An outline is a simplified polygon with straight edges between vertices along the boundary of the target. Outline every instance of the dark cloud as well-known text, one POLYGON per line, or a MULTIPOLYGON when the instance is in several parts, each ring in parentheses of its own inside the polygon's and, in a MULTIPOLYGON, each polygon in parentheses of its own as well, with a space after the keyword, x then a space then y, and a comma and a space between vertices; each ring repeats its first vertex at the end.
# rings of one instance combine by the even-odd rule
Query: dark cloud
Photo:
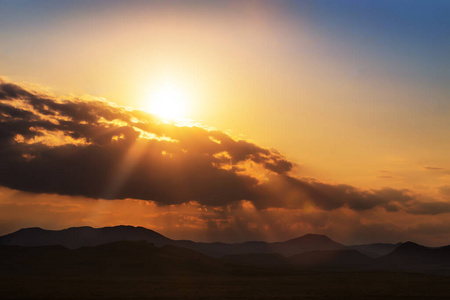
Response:
POLYGON ((431 201, 429 202, 415 202, 410 206, 407 208, 407 212, 414 214, 431 215, 436 215, 444 213, 449 213, 450 211, 450 202, 438 201, 431 201))
POLYGON ((0 172, 0 184, 11 188, 38 193, 55 193, 65 195, 78 195, 95 198, 115 199, 132 198, 155 201, 161 204, 169 204, 196 201, 203 204, 217 206, 251 197, 253 187, 259 182, 250 175, 238 171, 237 164, 247 161, 259 164, 275 174, 282 174, 290 171, 292 167, 279 153, 242 140, 235 140, 220 131, 209 131, 200 127, 180 127, 170 124, 162 124, 143 112, 127 110, 99 100, 88 101, 81 99, 61 100, 29 91, 18 85, 3 82, 0 86, 1 99, 7 100, 0 103, 0 141, 1 145, 0 172))
POLYGON ((310 179, 302 179, 292 176, 293 163, 288 161, 276 150, 264 148, 244 140, 237 140, 222 132, 203 128, 161 123, 157 118, 143 111, 129 110, 98 99, 61 99, 14 84, 2 81, 0 85, 0 185, 22 191, 87 197, 99 199, 122 199, 129 198, 154 201, 161 205, 187 203, 193 201, 209 206, 223 206, 243 200, 251 201, 257 209, 278 208, 296 209, 311 206, 328 211, 344 208, 360 211, 381 207, 388 211, 396 211, 406 206, 414 213, 421 211, 420 205, 412 206, 416 201, 410 191, 388 188, 373 190, 361 190, 349 185, 333 185, 310 179))
POLYGON ((408 190, 398 190, 390 188, 386 188, 377 190, 361 190, 349 185, 333 185, 324 183, 309 179, 300 179, 287 175, 272 176, 272 180, 260 186, 259 193, 254 200, 257 207, 262 208, 272 207, 297 208, 301 208, 312 204, 324 210, 332 210, 344 207, 359 211, 371 209, 378 206, 383 207, 389 211, 397 210, 399 206, 412 201, 413 197, 408 190))

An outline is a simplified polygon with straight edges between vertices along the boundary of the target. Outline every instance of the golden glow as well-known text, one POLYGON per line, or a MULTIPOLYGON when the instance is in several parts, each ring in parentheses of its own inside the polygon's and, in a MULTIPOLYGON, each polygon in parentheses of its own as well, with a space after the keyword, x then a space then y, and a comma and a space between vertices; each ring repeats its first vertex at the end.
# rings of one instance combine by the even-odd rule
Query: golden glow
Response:
POLYGON ((189 99, 187 91, 181 87, 181 86, 169 81, 166 81, 156 87, 149 100, 149 108, 150 112, 158 116, 164 121, 178 121, 186 117, 188 107, 189 99))

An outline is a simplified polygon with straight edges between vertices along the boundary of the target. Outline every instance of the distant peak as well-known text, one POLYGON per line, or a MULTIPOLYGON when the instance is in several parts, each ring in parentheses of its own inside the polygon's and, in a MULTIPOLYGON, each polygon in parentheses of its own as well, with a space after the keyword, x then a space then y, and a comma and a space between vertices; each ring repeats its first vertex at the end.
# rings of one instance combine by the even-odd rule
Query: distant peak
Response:
POLYGON ((293 241, 332 241, 330 238, 325 235, 315 234, 309 233, 300 237, 289 240, 286 242, 293 241))
POLYGON ((96 227, 87 226, 71 227, 64 230, 107 230, 124 229, 128 229, 132 230, 136 229, 141 230, 154 231, 140 226, 126 225, 118 225, 116 226, 96 227))
POLYGON ((154 231, 152 230, 141 226, 125 225, 119 225, 115 226, 110 226, 99 228, 97 229, 136 229, 143 230, 154 231))
POLYGON ((408 253, 421 252, 429 250, 429 248, 425 246, 409 241, 408 241, 397 247, 395 251, 402 253, 408 253))
POLYGON ((307 233, 309 234, 306 234, 298 238, 305 239, 323 240, 331 240, 330 238, 325 235, 317 234, 307 233))
POLYGON ((62 233, 67 232, 79 232, 100 231, 104 231, 129 232, 127 231, 136 232, 145 232, 155 234, 162 236, 162 235, 150 229, 145 228, 145 227, 129 225, 116 225, 118 226, 100 227, 96 228, 89 226, 83 226, 71 227, 64 229, 44 229, 39 227, 35 227, 23 228, 15 232, 24 234, 24 233, 53 232, 58 232, 62 233))
POLYGON ((301 237, 308 238, 323 238, 330 239, 325 235, 317 234, 307 233, 309 234, 305 234, 305 235, 301 237))
POLYGON ((84 229, 94 229, 93 227, 89 226, 81 226, 77 227, 70 227, 64 230, 69 230, 84 229))
POLYGON ((399 246, 399 248, 425 248, 425 246, 415 243, 411 241, 408 241, 404 243, 399 246))
POLYGON ((39 227, 29 227, 27 228, 23 228, 17 231, 17 232, 30 231, 41 231, 46 230, 39 227))

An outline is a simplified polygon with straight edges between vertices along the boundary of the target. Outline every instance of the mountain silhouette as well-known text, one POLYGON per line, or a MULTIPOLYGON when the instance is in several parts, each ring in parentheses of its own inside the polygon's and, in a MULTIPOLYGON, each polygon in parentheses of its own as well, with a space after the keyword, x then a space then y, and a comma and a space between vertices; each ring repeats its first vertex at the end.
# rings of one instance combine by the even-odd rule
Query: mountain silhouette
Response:
POLYGON ((338 250, 345 249, 345 246, 332 240, 325 235, 309 234, 304 235, 304 236, 283 242, 274 243, 273 245, 276 252, 287 256, 315 250, 338 250))
MULTIPOLYGON (((387 255, 373 259, 353 249, 325 250, 314 250, 286 257, 278 253, 255 253, 227 255, 221 258, 215 258, 190 249, 170 244, 178 242, 163 237, 162 241, 170 243, 157 246, 145 240, 129 241, 117 241, 100 245, 69 248, 60 245, 28 246, 0 245, 0 299, 239 299, 301 299, 410 299, 413 290, 418 299, 448 299, 448 285, 450 246, 438 248, 429 248, 409 242, 403 244, 387 255), (392 298, 389 289, 393 289, 392 295, 399 296, 392 298)), ((315 246, 328 247, 343 247, 324 236, 306 235, 306 236, 280 243, 253 242, 238 244, 210 243, 197 243, 205 250, 223 246, 242 251, 261 249, 272 251, 278 247, 287 252, 302 250, 315 246)), ((132 232, 124 238, 137 238, 139 234, 132 233, 135 229, 149 239, 162 240, 160 235, 142 228, 119 227, 106 230, 108 239, 123 237, 124 232, 132 232), (122 233, 112 237, 108 235, 116 230, 122 233)), ((25 243, 24 238, 31 235, 33 239, 27 240, 27 245, 37 241, 32 232, 42 236, 45 230, 32 228, 7 236, 7 242, 18 241, 25 243)), ((75 231, 102 233, 91 228, 76 228, 62 232, 78 238, 77 242, 93 243, 92 236, 86 237, 75 231)), ((192 245, 198 245, 194 242, 180 241, 192 245)), ((68 241, 57 234, 61 241, 68 241)), ((99 236, 103 242, 107 237, 99 236)), ((56 242, 49 238, 46 242, 56 242)))
POLYGON ((323 235, 309 234, 283 242, 273 242, 253 241, 242 243, 203 243, 184 240, 172 240, 154 231, 141 227, 123 226, 100 228, 78 227, 55 231, 38 228, 28 228, 0 237, 0 269, 13 274, 17 272, 27 273, 36 271, 54 273, 62 272, 94 274, 164 274, 202 272, 220 272, 231 269, 241 272, 262 272, 262 269, 292 271, 317 269, 388 270, 401 270, 443 274, 449 274, 450 266, 450 246, 431 248, 411 242, 395 244, 377 244, 345 246, 323 235), (372 253, 387 251, 393 249, 390 253, 374 258, 360 252, 361 248, 372 253))
POLYGON ((226 269, 221 262, 212 258, 192 250, 169 245, 158 247, 144 241, 120 241, 91 247, 83 247, 76 249, 69 249, 62 246, 40 246, 36 247, 16 246, 0 246, 0 266, 3 271, 15 273, 19 272, 40 273, 89 274, 104 275, 115 274, 119 276, 130 275, 196 273, 203 273, 220 272, 226 269))
POLYGON ((174 244, 201 252, 214 257, 221 257, 225 255, 253 254, 256 253, 276 253, 287 256, 313 250, 331 250, 344 249, 345 246, 334 241, 323 235, 308 234, 301 237, 282 242, 274 242, 272 243, 260 241, 252 241, 241 243, 235 243, 231 244, 223 243, 198 243, 184 240, 182 241, 175 241, 174 244))
POLYGON ((282 242, 277 242, 271 243, 260 241, 252 241, 241 243, 219 243, 221 242, 209 243, 195 242, 187 240, 172 240, 154 231, 142 227, 126 226, 120 226, 99 228, 85 227, 75 227, 62 230, 47 230, 39 228, 30 228, 22 229, 13 233, 0 237, 0 245, 39 246, 60 245, 72 249, 88 246, 95 246, 118 241, 137 241, 142 240, 154 244, 155 246, 172 245, 190 249, 217 258, 227 255, 259 253, 276 253, 287 256, 314 250, 335 250, 344 249, 345 246, 334 241, 323 235, 308 234, 301 237, 282 242))
POLYGON ((22 229, 13 233, 0 237, 0 245, 36 246, 60 245, 68 248, 73 249, 85 246, 94 246, 119 241, 133 241, 144 240, 157 246, 166 244, 171 240, 156 232, 142 227, 127 226, 121 225, 121 226, 97 228, 87 227, 76 227, 60 230, 47 230, 36 227, 22 229))
POLYGON ((450 266, 450 246, 446 246, 437 248, 431 248, 420 245, 413 242, 406 242, 399 246, 395 250, 388 254, 380 258, 377 260, 381 263, 399 267, 413 267, 429 265, 450 266))
POLYGON ((169 269, 196 270, 186 262, 200 262, 201 268, 221 268, 225 265, 256 266, 266 268, 342 268, 381 269, 385 270, 396 269, 404 269, 416 271, 444 269, 450 267, 450 246, 430 248, 411 242, 392 244, 383 243, 346 246, 336 242, 324 235, 309 234, 282 242, 251 241, 242 243, 207 243, 184 240, 173 240, 147 228, 130 226, 117 226, 100 228, 77 227, 60 230, 46 230, 39 228, 28 228, 0 237, 2 264, 13 268, 8 259, 12 262, 16 259, 49 261, 49 265, 59 262, 78 261, 80 266, 87 265, 104 265, 103 269, 108 270, 122 261, 124 265, 140 264, 153 267, 154 271, 169 269))

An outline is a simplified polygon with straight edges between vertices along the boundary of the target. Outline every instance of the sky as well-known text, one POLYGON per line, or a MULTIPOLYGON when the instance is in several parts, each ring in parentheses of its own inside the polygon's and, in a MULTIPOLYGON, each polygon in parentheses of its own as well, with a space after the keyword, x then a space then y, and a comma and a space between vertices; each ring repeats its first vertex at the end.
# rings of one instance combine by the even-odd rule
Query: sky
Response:
POLYGON ((450 148, 450 1, 359 0, 321 1, 50 1, 0 0, 0 236, 27 226, 60 229, 72 226, 110 226, 122 224, 138 225, 153 229, 171 238, 204 241, 242 242, 248 240, 281 241, 308 233, 321 233, 343 243, 396 242, 411 240, 432 246, 448 244, 450 235, 450 148))

